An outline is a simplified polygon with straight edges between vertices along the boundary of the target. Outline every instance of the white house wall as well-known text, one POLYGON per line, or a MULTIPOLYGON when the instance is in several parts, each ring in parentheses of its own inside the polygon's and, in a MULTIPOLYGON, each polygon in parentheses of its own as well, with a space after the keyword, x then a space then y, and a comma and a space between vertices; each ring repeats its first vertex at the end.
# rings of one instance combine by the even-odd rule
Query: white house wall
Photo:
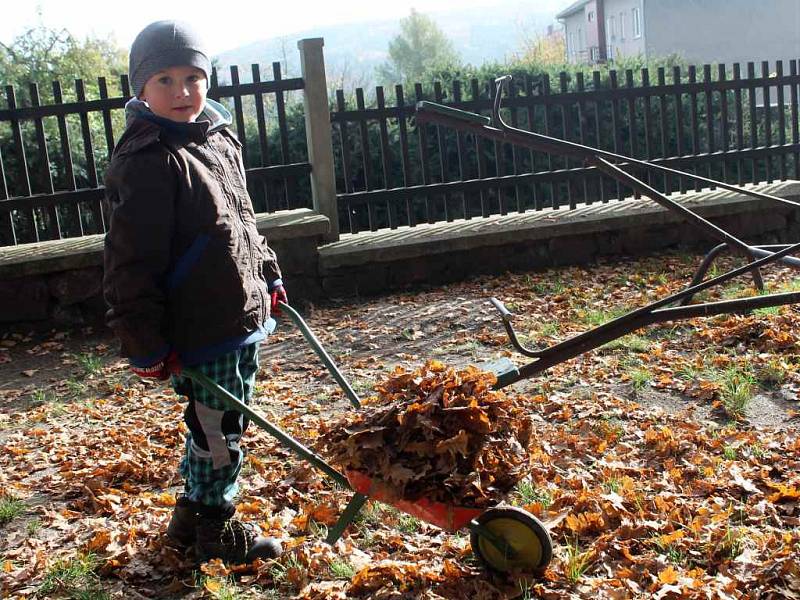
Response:
POLYGON ((644 23, 642 14, 642 0, 606 0, 604 4, 606 39, 609 58, 613 59, 622 56, 633 56, 645 53, 645 40, 644 23), (639 36, 635 35, 633 21, 634 8, 639 9, 640 20, 639 36))
POLYGON ((784 68, 788 72, 788 60, 800 58, 800 0, 644 0, 644 10, 646 49, 649 58, 677 53, 681 55, 691 64, 740 62, 745 76, 745 62, 756 62, 756 73, 760 74, 760 61, 768 60, 773 71, 775 59, 786 61, 784 68))

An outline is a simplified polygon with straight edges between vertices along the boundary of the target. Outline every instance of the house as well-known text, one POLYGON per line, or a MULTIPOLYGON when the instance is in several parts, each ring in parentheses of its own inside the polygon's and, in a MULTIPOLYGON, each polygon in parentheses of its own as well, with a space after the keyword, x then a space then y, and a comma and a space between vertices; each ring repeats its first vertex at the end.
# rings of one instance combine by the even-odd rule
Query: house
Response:
POLYGON ((785 62, 800 57, 800 0, 578 0, 560 12, 556 17, 564 26, 568 61, 572 63, 596 63, 641 54, 648 58, 678 54, 691 64, 774 61, 779 59, 785 62))

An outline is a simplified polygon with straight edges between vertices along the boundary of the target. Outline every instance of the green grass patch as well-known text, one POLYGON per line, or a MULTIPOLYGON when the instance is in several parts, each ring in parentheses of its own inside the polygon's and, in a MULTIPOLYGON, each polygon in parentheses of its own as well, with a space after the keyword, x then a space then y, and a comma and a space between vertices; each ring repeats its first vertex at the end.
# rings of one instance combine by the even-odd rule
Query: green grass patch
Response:
POLYGON ((93 554, 79 554, 75 558, 58 560, 49 567, 39 588, 39 593, 45 597, 55 597, 59 596, 77 600, 110 600, 110 594, 102 589, 99 578, 96 572, 99 565, 99 559, 93 554))
POLYGON ((24 502, 12 496, 4 494, 0 494, 0 525, 4 525, 25 512, 25 506, 24 502))
POLYGON ((651 340, 645 337, 635 334, 630 334, 611 341, 602 346, 601 348, 608 351, 621 350, 633 353, 643 353, 648 351, 652 344, 651 340))
POLYGON ((631 368, 625 373, 630 381, 633 388, 637 392, 642 390, 649 384, 652 379, 652 373, 647 368, 640 366, 631 368))
POLYGON ((350 579, 355 575, 356 571, 352 564, 344 560, 333 560, 329 565, 329 570, 332 576, 337 579, 350 579))
POLYGON ((86 375, 94 375, 100 372, 103 366, 103 362, 100 357, 90 352, 76 355, 77 362, 86 375))
POLYGON ((553 502, 553 495, 549 490, 537 487, 530 480, 524 479, 518 483, 514 492, 511 497, 512 504, 517 505, 541 504, 543 508, 547 509, 553 502))
POLYGON ((588 569, 591 561, 591 551, 582 552, 576 539, 567 543, 565 548, 564 567, 564 574, 567 580, 573 585, 578 583, 588 569))
POLYGON ((749 369, 745 369, 733 367, 730 367, 721 372, 717 380, 720 385, 720 397, 726 409, 732 416, 739 417, 743 416, 747 407, 755 394, 757 387, 755 378, 749 369))

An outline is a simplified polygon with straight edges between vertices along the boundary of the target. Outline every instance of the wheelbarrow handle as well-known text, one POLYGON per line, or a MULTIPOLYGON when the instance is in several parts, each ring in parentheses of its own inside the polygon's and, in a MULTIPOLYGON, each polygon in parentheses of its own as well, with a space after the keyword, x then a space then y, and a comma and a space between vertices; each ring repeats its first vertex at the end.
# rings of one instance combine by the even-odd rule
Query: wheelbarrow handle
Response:
POLYGON ((197 383, 222 402, 230 409, 241 413, 266 431, 290 450, 324 472, 346 489, 350 489, 350 485, 346 477, 330 465, 321 457, 263 417, 203 373, 191 368, 183 368, 180 375, 186 377, 197 383))
POLYGON ((358 396, 349 383, 342 374, 332 359, 323 347, 321 343, 305 322, 299 313, 286 303, 279 301, 278 305, 282 314, 288 315, 298 328, 317 355, 348 397, 352 405, 356 408, 360 408, 361 404, 358 396))

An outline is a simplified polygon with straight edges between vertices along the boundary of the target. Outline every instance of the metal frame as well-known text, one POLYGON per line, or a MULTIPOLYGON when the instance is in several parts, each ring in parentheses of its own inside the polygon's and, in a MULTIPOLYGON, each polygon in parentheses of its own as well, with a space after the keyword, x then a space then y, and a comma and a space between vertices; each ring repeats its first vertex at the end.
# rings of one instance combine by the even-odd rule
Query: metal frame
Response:
POLYGON ((427 101, 417 103, 416 116, 418 124, 433 123, 538 151, 581 159, 669 210, 685 218, 690 225, 721 242, 706 255, 687 289, 652 303, 567 340, 543 349, 527 349, 518 340, 512 324, 513 315, 495 298, 490 299, 502 316, 504 326, 511 342, 518 352, 535 360, 519 368, 507 361, 499 373, 496 388, 501 388, 539 373, 555 365, 649 324, 697 317, 750 311, 755 309, 800 302, 800 292, 767 295, 712 303, 688 304, 696 294, 750 271, 758 291, 763 291, 763 280, 759 268, 777 261, 800 270, 800 259, 790 255, 800 250, 800 244, 754 246, 748 244, 661 193, 621 168, 630 165, 677 175, 764 200, 769 200, 799 208, 800 204, 755 190, 743 188, 690 173, 510 126, 504 122, 500 114, 503 92, 512 77, 504 76, 495 81, 497 87, 491 118, 427 101), (702 280, 713 261, 724 249, 731 249, 749 258, 748 264, 706 281, 702 280))

